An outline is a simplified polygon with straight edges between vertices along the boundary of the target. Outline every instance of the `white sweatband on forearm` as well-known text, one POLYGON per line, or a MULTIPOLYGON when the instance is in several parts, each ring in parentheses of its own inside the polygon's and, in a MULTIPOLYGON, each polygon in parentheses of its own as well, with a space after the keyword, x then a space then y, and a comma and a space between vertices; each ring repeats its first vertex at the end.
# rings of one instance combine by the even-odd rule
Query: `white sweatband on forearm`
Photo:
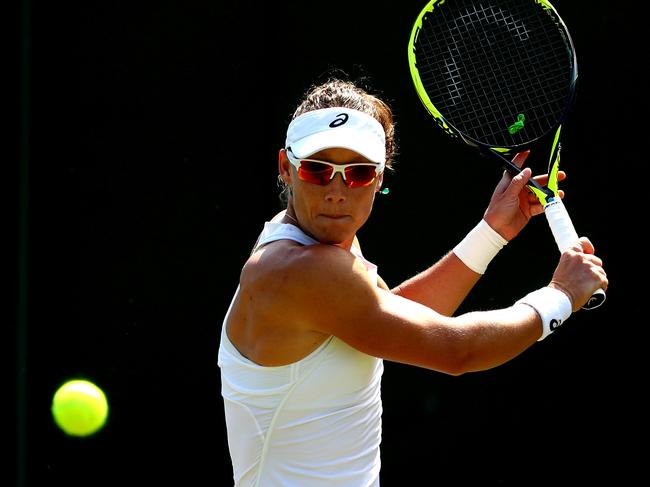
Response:
POLYGON ((480 274, 484 274, 488 265, 496 255, 508 241, 490 227, 483 218, 453 250, 454 254, 467 266, 475 272, 480 274))
POLYGON ((572 313, 572 306, 571 301, 565 293, 559 290, 548 287, 544 287, 528 294, 514 304, 525 304, 533 308, 537 312, 541 319, 543 328, 542 334, 538 341, 541 341, 549 335, 567 319, 572 313))

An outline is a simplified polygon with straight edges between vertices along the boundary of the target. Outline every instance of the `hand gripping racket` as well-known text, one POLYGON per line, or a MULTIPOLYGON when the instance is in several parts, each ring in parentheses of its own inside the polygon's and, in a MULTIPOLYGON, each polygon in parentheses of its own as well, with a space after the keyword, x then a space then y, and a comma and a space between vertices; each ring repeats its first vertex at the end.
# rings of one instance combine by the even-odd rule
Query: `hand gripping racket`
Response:
MULTIPOLYGON (((421 101, 443 131, 450 136, 480 150, 515 175, 522 170, 510 161, 510 155, 541 146, 550 147, 547 184, 542 186, 531 178, 527 186, 537 197, 541 203, 558 248, 562 252, 579 238, 559 194, 558 179, 561 128, 573 103, 577 78, 577 65, 575 51, 568 30, 553 6, 545 0, 430 0, 420 13, 412 29, 408 51, 408 60, 414 85, 421 101)), ((601 305, 607 295, 599 289, 582 308, 592 309, 601 305)))

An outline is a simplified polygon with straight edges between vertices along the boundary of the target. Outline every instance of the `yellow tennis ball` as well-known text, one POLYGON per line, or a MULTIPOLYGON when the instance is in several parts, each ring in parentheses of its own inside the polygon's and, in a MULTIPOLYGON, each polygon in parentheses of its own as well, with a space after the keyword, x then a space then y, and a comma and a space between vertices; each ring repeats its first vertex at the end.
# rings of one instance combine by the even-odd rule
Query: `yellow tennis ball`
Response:
POLYGON ((104 392, 92 382, 81 379, 67 381, 61 385, 54 395, 51 408, 53 417, 57 425, 68 435, 81 437, 93 435, 104 426, 108 415, 108 403, 104 392))

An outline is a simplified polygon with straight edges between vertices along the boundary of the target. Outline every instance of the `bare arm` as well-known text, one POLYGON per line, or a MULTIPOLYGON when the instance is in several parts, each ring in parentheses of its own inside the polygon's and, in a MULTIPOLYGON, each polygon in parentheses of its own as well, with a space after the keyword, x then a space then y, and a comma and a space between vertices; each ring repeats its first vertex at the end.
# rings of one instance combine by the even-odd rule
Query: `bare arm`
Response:
MULTIPOLYGON (((287 356, 281 357, 277 348, 287 348, 285 355, 294 349, 294 344, 306 342, 321 343, 327 336, 334 335, 361 351, 373 356, 455 375, 470 371, 484 370, 503 363, 523 352, 542 335, 542 322, 534 308, 524 304, 518 304, 499 310, 468 313, 455 317, 445 316, 426 306, 388 291, 372 278, 361 261, 345 250, 335 246, 321 245, 300 246, 279 242, 256 254, 246 268, 242 285, 246 292, 241 296, 249 306, 244 318, 263 325, 250 346, 267 348, 265 363, 285 364, 287 356)), ((586 241, 562 255, 549 286, 569 296, 576 311, 599 286, 606 289, 607 281, 600 259, 593 255, 593 247, 586 241)))
POLYGON ((445 316, 451 316, 463 301, 482 275, 474 272, 461 261, 453 252, 450 252, 435 264, 424 271, 407 280, 392 290, 394 294, 421 304, 430 308, 445 316))
MULTIPOLYGON (((481 277, 481 273, 471 268, 453 252, 449 252, 438 262, 421 273, 407 280, 392 290, 395 294, 417 302, 447 316, 451 316, 460 305, 481 277)), ((514 237, 526 224, 531 215, 529 199, 523 195, 525 186, 531 176, 529 170, 513 178, 505 171, 494 191, 484 216, 491 229, 507 240, 514 237)), ((515 156, 514 162, 519 165, 523 163, 527 154, 520 157, 515 156)))
MULTIPOLYGON (((454 375, 491 368, 510 360, 525 350, 541 336, 541 321, 535 310, 525 305, 516 305, 498 310, 467 313, 456 317, 448 317, 416 302, 379 288, 366 271, 364 266, 348 252, 333 246, 317 245, 302 248, 288 264, 286 277, 280 281, 286 283, 287 289, 274 288, 279 292, 272 301, 281 315, 283 323, 299 323, 301 328, 339 337, 353 347, 367 354, 398 362, 414 365, 454 375)), ((551 284, 571 288, 572 298, 582 302, 574 303, 578 308, 588 297, 590 291, 602 286, 605 278, 597 258, 573 250, 572 258, 562 257, 551 284)))
POLYGON ((287 278, 280 280, 288 286, 284 289, 275 288, 278 293, 272 301, 284 323, 299 323, 304 330, 314 330, 327 335, 335 335, 353 347, 367 354, 398 362, 414 365, 455 375, 470 371, 482 370, 499 365, 519 354, 535 342, 541 333, 541 323, 534 310, 526 306, 515 306, 498 311, 470 313, 452 318, 441 315, 430 308, 377 287, 361 263, 346 251, 332 246, 311 246, 301 249, 299 257, 289 263, 287 278))
MULTIPOLYGON (((395 294, 417 302, 447 316, 451 317, 478 281, 482 274, 471 269, 453 252, 449 252, 438 262, 421 273, 407 280, 393 289, 395 294)), ((540 203, 525 187, 530 178, 530 170, 526 169, 514 178, 506 171, 495 188, 484 216, 485 222, 504 239, 508 241, 515 237, 533 216, 544 213, 540 203)), ((516 165, 521 166, 529 153, 525 152, 516 155, 513 161, 516 165)), ((547 177, 545 175, 534 178, 542 185, 546 182, 547 177)), ((567 176, 562 171, 558 176, 561 181, 567 176)))

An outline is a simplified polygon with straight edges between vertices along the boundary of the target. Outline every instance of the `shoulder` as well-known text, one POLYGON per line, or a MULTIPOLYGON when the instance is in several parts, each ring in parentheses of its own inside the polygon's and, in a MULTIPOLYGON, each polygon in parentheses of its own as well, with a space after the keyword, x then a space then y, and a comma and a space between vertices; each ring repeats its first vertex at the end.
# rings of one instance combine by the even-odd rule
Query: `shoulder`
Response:
POLYGON ((346 250, 336 246, 324 244, 304 245, 288 240, 281 240, 271 243, 253 253, 246 263, 242 271, 241 278, 242 285, 264 284, 268 281, 274 281, 277 285, 293 287, 310 283, 317 284, 327 277, 340 279, 350 275, 355 275, 361 272, 365 273, 365 266, 351 253, 346 250))
POLYGON ((256 300, 255 306, 264 308, 270 315, 281 315, 285 320, 300 324, 311 329, 322 329, 321 322, 329 320, 328 313, 336 307, 324 308, 327 303, 336 304, 338 311, 353 312, 349 303, 358 303, 374 296, 378 289, 368 273, 363 263, 347 250, 332 245, 320 244, 303 246, 292 241, 282 240, 269 244, 252 254, 243 269, 240 278, 241 288, 248 298, 256 300))

